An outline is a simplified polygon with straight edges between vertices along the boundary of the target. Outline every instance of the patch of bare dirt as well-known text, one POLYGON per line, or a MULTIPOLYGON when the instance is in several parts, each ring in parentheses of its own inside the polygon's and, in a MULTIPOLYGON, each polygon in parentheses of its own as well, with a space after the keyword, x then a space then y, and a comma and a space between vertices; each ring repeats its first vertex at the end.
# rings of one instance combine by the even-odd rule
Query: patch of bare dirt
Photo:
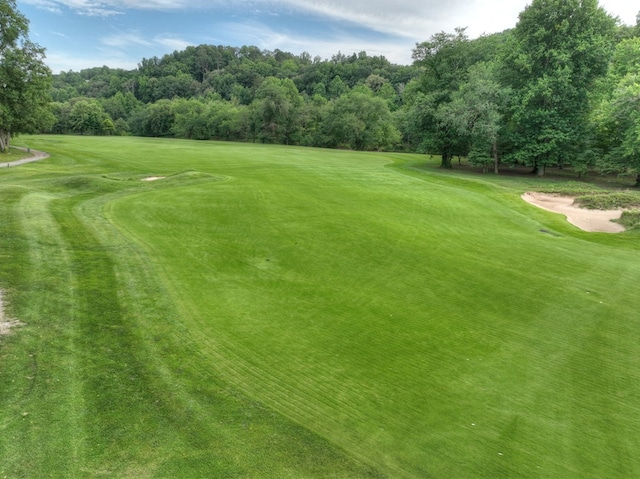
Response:
POLYGON ((152 176, 144 178, 143 177, 142 181, 155 181, 160 180, 165 178, 167 177, 161 176, 152 176))
POLYGON ((521 196, 527 202, 541 208, 555 213, 562 214, 566 217, 568 222, 585 231, 592 232, 617 233, 625 231, 625 228, 621 225, 612 221, 619 218, 622 215, 623 209, 609 210, 593 210, 578 207, 574 205, 574 198, 566 196, 562 196, 535 192, 528 192, 521 196))
POLYGON ((0 336, 6 335, 10 334, 12 329, 19 326, 25 325, 18 320, 5 318, 4 309, 4 304, 2 296, 2 292, 0 289, 0 336))

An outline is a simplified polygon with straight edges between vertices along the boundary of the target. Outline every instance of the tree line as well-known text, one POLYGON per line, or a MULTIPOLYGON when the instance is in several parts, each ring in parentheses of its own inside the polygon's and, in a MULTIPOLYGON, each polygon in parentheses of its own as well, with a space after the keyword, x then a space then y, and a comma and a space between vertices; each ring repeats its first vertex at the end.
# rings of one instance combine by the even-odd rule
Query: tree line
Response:
POLYGON ((143 59, 136 70, 128 71, 103 67, 55 75, 52 94, 54 113, 57 119, 50 131, 58 133, 125 134, 160 137, 170 136, 194 139, 234 140, 374 150, 395 148, 402 141, 393 114, 399 109, 403 87, 420 74, 419 67, 392 64, 382 56, 370 56, 365 52, 349 56, 339 53, 327 61, 304 53, 299 55, 278 51, 264 51, 254 47, 239 47, 200 45, 159 58, 143 59))
POLYGON ((452 168, 454 156, 463 156, 484 170, 498 172, 501 165, 524 164, 542 176, 550 166, 571 167, 580 172, 596 167, 599 171, 638 175, 640 185, 640 16, 635 26, 624 25, 601 8, 596 0, 534 0, 521 13, 514 29, 469 40, 464 28, 438 33, 413 48, 413 65, 394 65, 381 56, 336 54, 330 59, 248 47, 202 45, 141 61, 135 70, 112 69, 106 66, 50 76, 53 120, 36 125, 42 131, 57 133, 131 135, 258 142, 365 150, 395 150, 439 154, 444 168, 452 168))

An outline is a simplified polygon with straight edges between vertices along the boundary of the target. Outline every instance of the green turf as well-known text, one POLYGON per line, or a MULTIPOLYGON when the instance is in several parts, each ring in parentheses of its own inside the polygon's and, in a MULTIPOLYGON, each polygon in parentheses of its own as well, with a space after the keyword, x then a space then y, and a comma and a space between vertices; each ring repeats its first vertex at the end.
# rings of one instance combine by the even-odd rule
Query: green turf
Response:
POLYGON ((427 157, 240 144, 121 138, 42 137, 23 138, 26 145, 52 153, 51 159, 0 172, 0 224, 0 279, 10 314, 27 324, 0 340, 0 477, 257 477, 629 478, 640 475, 640 416, 640 356, 638 233, 611 235, 580 232, 561 217, 525 204, 518 195, 545 182, 444 173, 424 163, 427 157), (155 182, 139 181, 148 176, 167 176, 155 182))

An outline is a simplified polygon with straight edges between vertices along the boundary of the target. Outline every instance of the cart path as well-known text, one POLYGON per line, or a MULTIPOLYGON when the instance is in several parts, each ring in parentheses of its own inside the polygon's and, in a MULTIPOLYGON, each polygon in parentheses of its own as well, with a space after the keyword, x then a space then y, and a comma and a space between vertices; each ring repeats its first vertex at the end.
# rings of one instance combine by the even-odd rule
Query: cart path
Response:
POLYGON ((28 152, 31 156, 26 157, 12 162, 0 163, 0 167, 4 168, 17 166, 28 163, 41 160, 49 157, 50 155, 48 153, 36 150, 29 149, 21 147, 12 147, 23 151, 28 152))

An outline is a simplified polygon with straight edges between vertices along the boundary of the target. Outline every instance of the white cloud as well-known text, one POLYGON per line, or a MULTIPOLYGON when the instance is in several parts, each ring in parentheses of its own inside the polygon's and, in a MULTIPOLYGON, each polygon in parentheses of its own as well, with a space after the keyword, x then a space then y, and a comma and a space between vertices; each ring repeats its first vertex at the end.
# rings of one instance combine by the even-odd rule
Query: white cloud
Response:
POLYGON ((96 61, 96 56, 80 56, 71 52, 58 51, 54 53, 47 52, 47 56, 45 61, 54 74, 70 70, 78 72, 84 69, 105 65, 111 68, 121 68, 127 70, 131 70, 137 68, 137 61, 124 57, 119 54, 107 55, 101 56, 99 61, 96 61))
POLYGON ((102 1, 90 0, 22 0, 24 3, 48 9, 54 8, 58 11, 62 11, 60 7, 66 7, 80 14, 89 15, 107 15, 119 14, 128 9, 151 10, 176 10, 191 7, 195 3, 184 0, 106 0, 102 1))
POLYGON ((324 39, 304 35, 300 32, 285 32, 281 30, 275 30, 267 25, 256 22, 245 22, 241 23, 229 23, 222 25, 222 30, 228 35, 236 39, 236 44, 254 45, 262 49, 271 51, 278 49, 296 54, 300 54, 305 51, 314 56, 319 56, 324 59, 329 59, 339 52, 348 55, 363 51, 372 56, 385 56, 391 63, 407 64, 411 62, 411 50, 416 44, 409 39, 403 38, 381 41, 354 36, 345 31, 334 31, 324 39))
POLYGON ((48 11, 52 13, 62 13, 58 3, 56 1, 42 0, 24 0, 24 3, 33 5, 43 10, 48 11))
POLYGON ((116 34, 102 38, 101 43, 107 46, 122 49, 129 48, 133 45, 146 46, 152 46, 154 43, 146 39, 140 34, 136 32, 124 33, 116 34))
POLYGON ((163 46, 163 47, 167 48, 172 51, 179 50, 185 50, 188 46, 193 45, 192 43, 179 38, 171 37, 156 37, 154 40, 154 44, 163 46))
POLYGON ((425 27, 442 23, 451 9, 462 3, 462 0, 451 0, 445 4, 441 2, 415 1, 408 1, 404 2, 384 0, 359 0, 348 2, 337 0, 322 0, 318 1, 306 0, 301 1, 289 0, 283 0, 292 8, 300 9, 333 18, 365 26, 374 30, 391 34, 412 37, 418 36, 425 31, 425 27))
POLYGON ((132 49, 136 47, 143 47, 147 49, 152 49, 157 46, 156 50, 163 51, 169 50, 172 51, 185 49, 192 43, 172 35, 156 35, 152 38, 145 37, 142 33, 133 31, 106 36, 99 40, 101 44, 111 49, 109 51, 112 56, 120 56, 124 57, 129 54, 132 49))
MULTIPOLYGON (((456 26, 469 27, 469 33, 475 35, 485 32, 496 32, 515 26, 518 15, 530 1, 526 0, 449 0, 445 2, 437 0, 226 0, 43 0, 22 0, 27 3, 51 10, 64 6, 84 15, 112 16, 130 9, 167 11, 172 10, 215 9, 221 7, 254 9, 264 7, 277 10, 283 7, 362 25, 376 31, 414 38, 427 38, 438 31, 452 31, 456 26)), ((635 24, 635 17, 640 7, 627 0, 601 0, 600 4, 612 14, 617 15, 626 23, 635 24)))

